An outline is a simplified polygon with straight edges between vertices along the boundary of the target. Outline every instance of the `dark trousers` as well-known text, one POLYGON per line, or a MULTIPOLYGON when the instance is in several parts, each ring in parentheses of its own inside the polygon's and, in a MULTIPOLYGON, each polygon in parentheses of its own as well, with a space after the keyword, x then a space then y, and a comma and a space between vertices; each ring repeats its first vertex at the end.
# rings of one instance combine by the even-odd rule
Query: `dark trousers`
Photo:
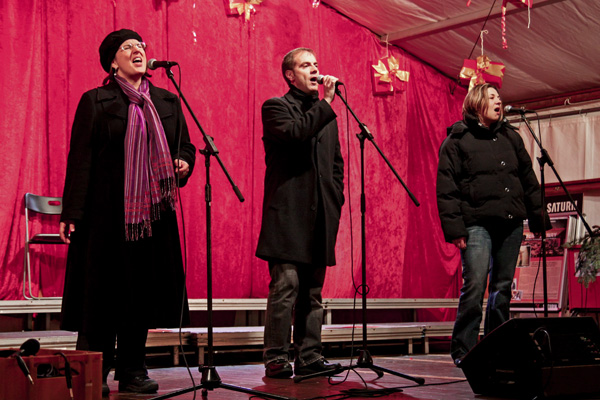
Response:
POLYGON ((289 360, 291 329, 293 323, 293 345, 295 356, 295 367, 302 367, 318 360, 322 357, 321 331, 323 318, 322 293, 326 270, 325 266, 319 267, 303 264, 281 263, 269 262, 269 268, 271 279, 268 296, 264 336, 264 345, 263 360, 265 364, 278 360, 289 360))
POLYGON ((86 333, 79 332, 76 349, 81 350, 102 352, 103 358, 102 366, 103 374, 103 381, 105 381, 111 369, 115 367, 115 380, 120 380, 127 381, 138 376, 147 376, 147 371, 145 363, 146 349, 146 341, 148 333, 148 329, 144 328, 127 328, 117 332, 111 331, 106 331, 86 333), (118 341, 116 350, 114 345, 118 341))

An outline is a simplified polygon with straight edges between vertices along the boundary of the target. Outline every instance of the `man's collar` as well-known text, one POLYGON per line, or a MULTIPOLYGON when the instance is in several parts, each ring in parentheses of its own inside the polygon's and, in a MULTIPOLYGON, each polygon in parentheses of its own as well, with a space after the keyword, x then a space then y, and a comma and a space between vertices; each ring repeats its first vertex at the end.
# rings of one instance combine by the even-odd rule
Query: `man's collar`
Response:
POLYGON ((290 92, 291 94, 294 98, 299 100, 304 103, 305 102, 309 102, 313 103, 319 101, 318 92, 312 93, 306 93, 302 91, 296 87, 292 85, 290 85, 290 92))

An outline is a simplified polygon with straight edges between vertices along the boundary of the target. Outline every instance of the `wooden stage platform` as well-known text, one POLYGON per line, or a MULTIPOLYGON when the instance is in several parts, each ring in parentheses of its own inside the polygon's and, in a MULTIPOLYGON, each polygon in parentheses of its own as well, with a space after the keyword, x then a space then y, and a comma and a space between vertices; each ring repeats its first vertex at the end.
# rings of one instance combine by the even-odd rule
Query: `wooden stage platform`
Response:
MULTIPOLYGON (((373 371, 364 369, 345 372, 332 380, 333 386, 324 376, 294 383, 293 379, 273 379, 264 377, 264 367, 260 364, 252 364, 232 366, 218 366, 216 369, 223 383, 294 399, 323 399, 329 395, 333 399, 341 399, 344 391, 356 391, 367 388, 382 391, 383 389, 402 388, 402 392, 392 393, 384 397, 390 399, 407 399, 415 400, 422 399, 451 400, 484 398, 474 396, 461 370, 455 367, 448 355, 426 355, 409 357, 377 357, 373 364, 405 374, 425 379, 425 386, 419 386, 409 380, 386 373, 380 380, 373 371)), ((187 369, 180 367, 150 370, 150 376, 159 382, 160 387, 158 395, 138 395, 118 394, 118 383, 112 380, 112 372, 108 382, 111 389, 109 400, 151 399, 153 397, 162 396, 199 385, 201 377, 197 368, 189 369, 195 381, 192 385, 187 369)), ((217 388, 207 392, 207 398, 217 400, 231 400, 257 398, 262 398, 224 388, 217 388)), ((194 399, 193 391, 168 398, 186 400, 194 399)), ((348 366, 349 359, 332 360, 348 366)), ((202 399, 201 390, 197 390, 196 399, 202 399)), ((361 399, 372 398, 365 396, 351 398, 361 399)))
MULTIPOLYGON (((296 383, 291 379, 273 379, 264 377, 264 367, 260 364, 250 364, 230 366, 217 366, 216 370, 224 384, 263 392, 293 400, 316 400, 365 399, 374 398, 414 400, 500 400, 500 398, 474 394, 462 371, 456 368, 448 355, 430 354, 431 355, 374 357, 374 365, 417 378, 425 378, 425 384, 421 386, 410 380, 387 373, 379 380, 373 371, 366 369, 358 369, 344 372, 330 381, 324 377, 313 378, 296 383), (399 388, 402 392, 393 392, 399 388), (352 393, 352 397, 343 396, 352 393)), ((118 394, 118 383, 109 376, 110 395, 108 400, 148 400, 159 396, 170 399, 193 400, 195 395, 191 392, 177 394, 186 389, 199 385, 201 377, 196 367, 189 370, 195 382, 193 384, 187 370, 181 366, 161 369, 152 369, 149 373, 152 378, 158 381, 160 387, 157 395, 146 395, 118 394)), ((220 387, 207 391, 207 399, 219 400, 263 399, 261 397, 220 387)), ((349 366, 349 359, 332 360, 349 366)), ((195 399, 202 399, 202 389, 198 389, 195 399)), ((586 397, 579 400, 599 399, 600 397, 586 397)))

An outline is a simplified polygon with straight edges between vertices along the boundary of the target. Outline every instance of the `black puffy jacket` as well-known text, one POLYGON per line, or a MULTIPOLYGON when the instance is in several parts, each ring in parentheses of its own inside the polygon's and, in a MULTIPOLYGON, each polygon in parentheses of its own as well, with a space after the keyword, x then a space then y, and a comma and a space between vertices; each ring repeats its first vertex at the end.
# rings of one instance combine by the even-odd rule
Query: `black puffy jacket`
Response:
POLYGON ((549 227, 549 220, 542 225, 540 187, 532 168, 531 160, 518 133, 505 119, 494 124, 489 128, 479 123, 476 118, 469 116, 464 121, 460 121, 448 128, 448 135, 440 147, 437 180, 437 202, 442 227, 446 241, 450 242, 454 239, 467 236, 466 227, 477 225, 488 226, 498 224, 518 223, 528 217, 530 230, 534 232, 540 232, 543 226, 549 227))

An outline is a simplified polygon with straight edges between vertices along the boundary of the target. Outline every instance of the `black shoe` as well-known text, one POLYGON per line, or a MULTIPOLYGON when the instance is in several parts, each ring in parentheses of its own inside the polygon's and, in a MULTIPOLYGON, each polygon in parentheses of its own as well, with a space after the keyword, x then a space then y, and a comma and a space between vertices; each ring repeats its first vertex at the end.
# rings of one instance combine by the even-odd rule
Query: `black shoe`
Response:
POLYGON ((158 389, 158 384, 155 380, 151 379, 146 375, 135 377, 127 381, 119 381, 118 388, 119 392, 145 393, 156 393, 158 389))
POLYGON ((455 359, 454 358, 454 363, 456 367, 461 368, 463 367, 461 365, 462 361, 462 357, 460 357, 455 359))
POLYGON ((276 360, 267 364, 265 368, 265 376, 272 378, 287 378, 291 377, 293 373, 292 368, 290 364, 287 360, 276 360))
POLYGON ((108 382, 102 382, 102 397, 108 397, 110 393, 110 389, 107 383, 108 382))
POLYGON ((310 364, 300 367, 295 367, 295 375, 309 375, 319 373, 330 372, 332 375, 336 373, 341 369, 341 365, 338 363, 333 364, 329 364, 326 360, 322 358, 310 364))

